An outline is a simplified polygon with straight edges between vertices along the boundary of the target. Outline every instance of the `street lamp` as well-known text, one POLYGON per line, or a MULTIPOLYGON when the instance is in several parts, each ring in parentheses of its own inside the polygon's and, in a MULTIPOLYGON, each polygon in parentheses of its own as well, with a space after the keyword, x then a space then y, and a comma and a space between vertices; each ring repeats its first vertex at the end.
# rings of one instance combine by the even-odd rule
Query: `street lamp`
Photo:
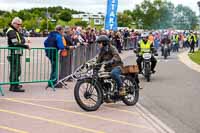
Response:
POLYGON ((47 33, 48 31, 48 19, 49 15, 48 14, 48 5, 47 7, 47 15, 46 13, 47 17, 47 33))
POLYGON ((197 4, 199 8, 200 11, 200 1, 198 1, 197 4))
MULTIPOLYGON (((200 18, 200 1, 197 2, 197 4, 199 8, 199 18, 200 18)), ((199 22, 199 25, 200 25, 200 22, 199 22)), ((200 26, 199 27, 200 28, 200 26)), ((200 19, 199 20, 200 20, 200 19)))
MULTIPOLYGON (((48 33, 48 26, 49 28, 48 21, 49 15, 48 11, 48 4, 46 8, 47 8, 46 10, 46 14, 47 24, 46 26, 47 30, 48 33)), ((41 0, 41 2, 45 2, 47 0, 41 0)))

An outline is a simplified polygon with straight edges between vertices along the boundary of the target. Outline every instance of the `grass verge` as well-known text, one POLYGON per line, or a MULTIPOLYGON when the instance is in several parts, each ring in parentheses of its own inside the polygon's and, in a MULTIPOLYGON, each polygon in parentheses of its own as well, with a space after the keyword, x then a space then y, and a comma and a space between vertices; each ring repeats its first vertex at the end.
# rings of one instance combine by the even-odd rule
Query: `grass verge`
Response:
POLYGON ((191 60, 200 65, 200 50, 199 50, 194 53, 188 54, 191 60))

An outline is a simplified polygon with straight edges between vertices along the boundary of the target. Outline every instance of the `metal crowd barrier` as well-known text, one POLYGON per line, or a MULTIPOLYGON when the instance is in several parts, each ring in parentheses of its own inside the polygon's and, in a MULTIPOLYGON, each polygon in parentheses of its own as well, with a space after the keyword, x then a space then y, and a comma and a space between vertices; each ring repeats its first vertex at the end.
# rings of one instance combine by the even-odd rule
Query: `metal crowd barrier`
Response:
POLYGON ((91 45, 83 46, 79 46, 79 47, 72 51, 68 51, 68 56, 62 56, 60 53, 60 60, 59 65, 60 63, 59 70, 59 79, 58 83, 60 83, 64 85, 63 82, 64 80, 68 79, 73 72, 80 66, 87 61, 93 58, 97 55, 98 51, 97 46, 98 48, 97 44, 89 44, 91 45))
POLYGON ((129 36, 128 38, 124 38, 123 41, 123 49, 126 50, 132 49, 136 48, 137 43, 137 39, 135 39, 135 40, 130 38, 129 36))
POLYGON ((74 70, 87 61, 93 58, 97 55, 98 51, 97 47, 99 47, 95 44, 91 44, 87 46, 81 46, 74 50, 68 51, 68 55, 63 57, 61 53, 59 58, 57 49, 53 48, 33 48, 30 50, 19 48, 4 47, 0 47, 0 92, 3 96, 4 95, 2 85, 10 85, 27 83, 31 83, 48 82, 48 86, 50 84, 53 90, 55 90, 53 84, 56 80, 60 81, 73 73, 74 70), (55 79, 50 79, 50 74, 52 69, 50 59, 51 61, 54 57, 55 63, 56 61, 55 68, 56 72, 54 74, 55 79), (19 50, 23 53, 22 54, 18 59, 15 52, 19 50), (48 53, 52 55, 51 59, 46 57, 46 55, 45 50, 49 51, 48 53))
POLYGON ((27 50, 22 48, 6 47, 0 47, 0 92, 3 96, 4 95, 2 85, 10 84, 11 85, 27 83, 31 83, 46 82, 55 90, 53 84, 54 81, 57 80, 58 74, 58 53, 57 49, 53 48, 32 48, 31 50, 27 50), (55 61, 55 66, 56 68, 54 74, 55 75, 55 79, 50 79, 51 66, 50 59, 56 60, 55 61), (48 59, 46 56, 45 50, 47 50, 49 55, 50 54, 53 56, 48 59))

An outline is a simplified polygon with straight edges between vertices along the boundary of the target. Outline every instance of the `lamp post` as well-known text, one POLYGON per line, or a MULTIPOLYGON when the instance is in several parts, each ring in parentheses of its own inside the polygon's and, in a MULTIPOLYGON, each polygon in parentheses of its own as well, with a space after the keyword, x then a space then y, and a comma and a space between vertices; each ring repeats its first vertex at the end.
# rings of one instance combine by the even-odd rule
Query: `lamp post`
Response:
POLYGON ((49 18, 48 11, 48 5, 47 8, 47 33, 48 31, 48 16, 49 18))
MULTIPOLYGON (((200 1, 197 2, 197 4, 199 8, 199 18, 200 18, 200 1)), ((199 22, 199 25, 200 25, 200 22, 199 22)), ((200 28, 200 26, 199 27, 200 28)), ((199 20, 200 20, 200 19, 199 20)))
MULTIPOLYGON (((158 19, 158 23, 156 28, 160 29, 161 28, 160 17, 158 19)), ((156 8, 159 13, 160 7, 157 3, 156 8)))

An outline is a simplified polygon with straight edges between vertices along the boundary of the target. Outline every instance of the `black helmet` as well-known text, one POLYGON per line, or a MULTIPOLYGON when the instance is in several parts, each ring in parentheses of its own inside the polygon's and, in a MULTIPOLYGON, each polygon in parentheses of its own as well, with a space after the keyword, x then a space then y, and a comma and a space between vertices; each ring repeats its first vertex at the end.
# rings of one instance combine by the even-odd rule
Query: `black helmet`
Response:
POLYGON ((110 40, 109 39, 106 35, 100 35, 96 40, 97 43, 101 42, 105 43, 109 43, 110 40))

